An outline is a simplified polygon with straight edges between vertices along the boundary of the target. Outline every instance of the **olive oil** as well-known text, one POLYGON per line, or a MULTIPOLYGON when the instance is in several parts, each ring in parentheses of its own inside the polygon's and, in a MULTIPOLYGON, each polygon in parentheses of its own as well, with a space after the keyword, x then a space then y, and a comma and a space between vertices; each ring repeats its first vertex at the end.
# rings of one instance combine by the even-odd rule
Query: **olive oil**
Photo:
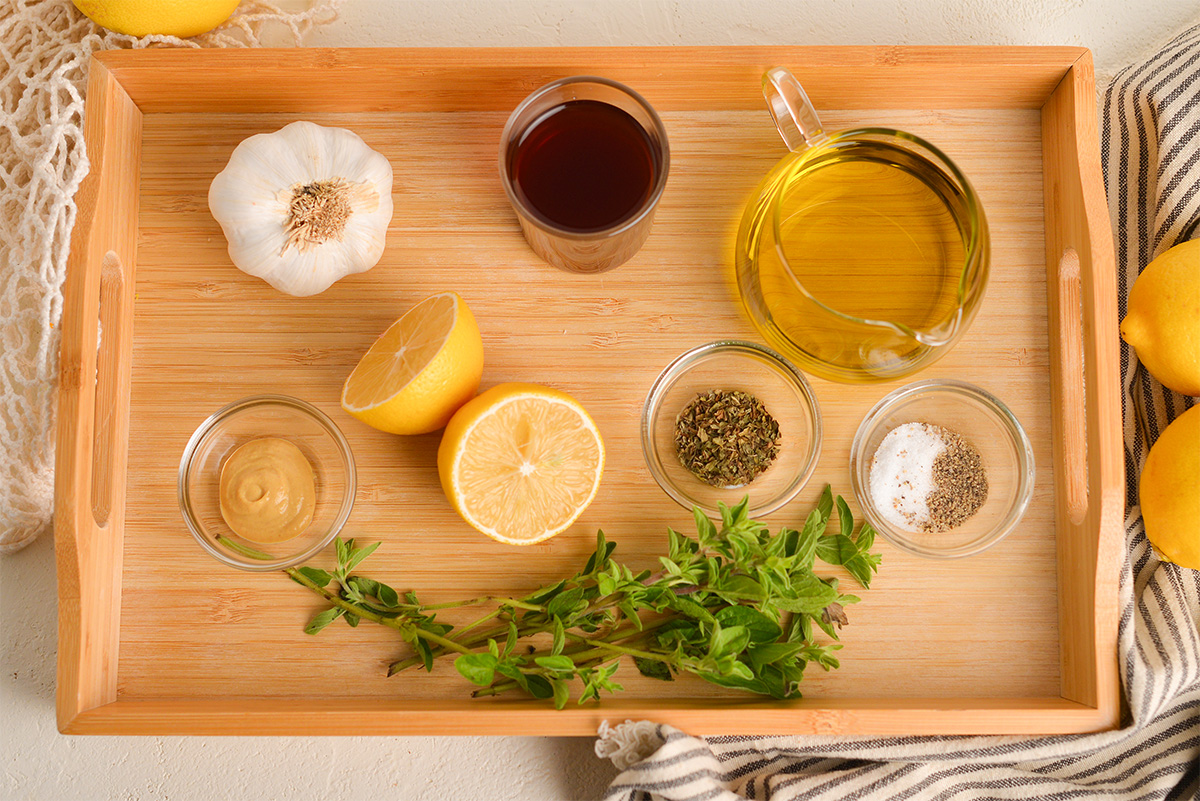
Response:
POLYGON ((895 141, 864 136, 852 141, 834 141, 792 154, 766 179, 743 219, 736 252, 740 287, 753 317, 774 344, 797 355, 806 369, 836 380, 880 380, 911 372, 915 363, 926 361, 931 348, 954 333, 961 322, 964 296, 972 290, 979 259, 971 260, 972 210, 957 179, 895 141))

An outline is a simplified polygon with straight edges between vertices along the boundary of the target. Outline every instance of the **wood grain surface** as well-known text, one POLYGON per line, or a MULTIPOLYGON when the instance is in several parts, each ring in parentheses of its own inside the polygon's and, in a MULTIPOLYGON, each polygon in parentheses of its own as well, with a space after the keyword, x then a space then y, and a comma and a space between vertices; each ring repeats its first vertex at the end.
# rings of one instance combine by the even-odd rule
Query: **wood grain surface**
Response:
MULTIPOLYGON (((589 734, 605 715, 642 714, 689 725, 693 731, 1016 732, 1089 730, 1114 725, 1115 676, 1095 677, 1094 661, 1110 644, 1095 636, 1075 664, 1061 663, 1059 570, 1072 571, 1101 595, 1116 579, 1095 580, 1097 552, 1111 545, 1096 514, 1070 529, 1084 549, 1058 543, 1067 506, 1055 479, 1069 454, 1052 446, 1056 439, 1048 295, 1042 113, 1039 108, 1080 51, 1005 56, 1031 62, 1011 80, 1027 98, 927 106, 920 91, 887 84, 888 71, 922 63, 920 87, 951 67, 947 51, 897 57, 853 47, 842 63, 823 51, 817 59, 841 64, 836 84, 805 78, 804 49, 715 51, 720 82, 698 83, 674 50, 520 52, 493 73, 474 63, 489 90, 419 103, 360 109, 351 79, 344 100, 315 90, 306 114, 290 111, 290 98, 251 113, 243 98, 274 87, 255 59, 198 61, 186 53, 105 54, 108 63, 146 113, 142 120, 123 539, 116 686, 107 706, 77 703, 74 731, 351 732, 355 709, 394 710, 389 731, 589 734), (744 99, 758 93, 756 69, 766 60, 792 66, 820 107, 827 129, 876 124, 908 130, 937 144, 971 177, 988 215, 993 240, 991 281, 978 317, 957 347, 918 378, 954 377, 978 384, 1008 404, 1033 442, 1038 474, 1033 501, 1023 523, 1002 543, 976 557, 947 561, 920 560, 878 540, 884 565, 843 632, 842 669, 806 673, 803 703, 773 705, 687 677, 668 686, 622 665, 623 701, 554 717, 529 702, 462 702, 469 688, 445 660, 431 674, 408 672, 388 680, 385 666, 408 651, 387 629, 334 625, 315 638, 301 632, 318 600, 280 574, 248 574, 221 566, 199 548, 182 523, 176 499, 177 470, 185 442, 207 415, 230 401, 262 392, 293 394, 322 408, 346 434, 358 462, 359 493, 345 534, 383 543, 363 571, 433 602, 486 593, 521 593, 580 569, 601 526, 629 565, 652 566, 665 547, 667 526, 688 530, 691 515, 660 491, 644 466, 638 434, 642 400, 658 372, 682 350, 719 338, 760 339, 740 306, 732 273, 733 241, 740 213, 756 183, 785 152, 765 108, 744 99), (485 348, 484 388, 507 380, 543 383, 568 391, 588 407, 606 440, 609 461, 599 497, 570 530, 549 542, 521 549, 495 543, 463 524, 443 499, 435 470, 437 434, 405 439, 368 429, 337 405, 342 382, 374 338, 418 299, 444 289, 460 292, 479 321, 485 348), (496 148, 508 108, 539 81, 571 73, 602 73, 628 82, 660 110, 671 142, 672 170, 649 240, 635 259, 598 277, 568 274, 540 262, 526 244, 499 183, 496 148), (221 229, 207 210, 207 188, 240 140, 299 119, 351 128, 393 165, 395 213, 382 262, 312 298, 287 297, 231 266, 221 229), (293 701, 316 698, 329 709, 331 730, 314 714, 296 716, 293 701), (1066 670, 1093 675, 1091 690, 1062 697, 1066 670), (198 88, 237 76, 240 89, 198 88), (861 87, 846 104, 837 100, 848 83, 861 87), (866 97, 891 101, 859 108, 866 97)), ((796 501, 766 519, 774 526, 801 522, 826 483, 849 497, 849 446, 857 425, 873 404, 905 381, 852 387, 812 378, 825 423, 824 449, 814 477, 796 501)), ((369 57, 336 53, 315 83, 380 67, 369 57)), ((397 84, 404 85, 408 60, 437 62, 435 55, 396 51, 397 84)), ((1071 626, 1115 610, 1072 602, 1071 626)), ((1089 406, 1086 437, 1112 411, 1089 406)), ((1086 240, 1093 220, 1082 215, 1075 225, 1086 240)))

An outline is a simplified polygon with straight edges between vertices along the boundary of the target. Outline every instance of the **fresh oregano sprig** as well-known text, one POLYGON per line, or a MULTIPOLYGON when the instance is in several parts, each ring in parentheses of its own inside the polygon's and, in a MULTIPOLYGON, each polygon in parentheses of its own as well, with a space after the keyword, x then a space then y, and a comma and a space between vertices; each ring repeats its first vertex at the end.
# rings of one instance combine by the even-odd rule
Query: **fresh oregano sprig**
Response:
POLYGON ((622 657, 630 657, 642 675, 669 681, 680 673, 691 673, 716 684, 783 699, 796 698, 805 666, 814 662, 826 670, 838 667, 838 628, 848 622, 844 607, 861 599, 841 592, 837 578, 816 576, 815 560, 842 566, 865 589, 878 568, 881 556, 870 552, 876 532, 865 522, 856 534, 848 505, 837 497, 838 532, 825 533, 836 502, 828 487, 800 530, 785 527, 772 535, 763 523, 749 519, 746 500, 733 507, 720 506, 720 526, 695 509, 696 538, 668 530, 668 555, 659 558, 660 571, 635 571, 611 558, 615 547, 598 531, 596 547, 581 572, 520 598, 485 597, 433 605, 422 604, 412 592, 402 596, 386 584, 352 573, 379 543, 359 548, 353 540, 337 540, 337 568, 332 572, 310 567, 288 569, 288 575, 332 604, 313 618, 304 631, 314 635, 341 617, 355 627, 363 618, 395 629, 415 654, 391 665, 389 676, 419 665, 431 671, 437 658, 454 652, 457 672, 476 686, 475 697, 517 690, 563 707, 570 699, 572 682, 579 682, 579 704, 624 689, 613 678, 622 657), (435 619, 439 610, 469 606, 491 607, 482 617, 457 629, 435 619), (814 624, 835 642, 818 642, 814 637, 814 624), (541 646, 521 643, 537 635, 541 646))

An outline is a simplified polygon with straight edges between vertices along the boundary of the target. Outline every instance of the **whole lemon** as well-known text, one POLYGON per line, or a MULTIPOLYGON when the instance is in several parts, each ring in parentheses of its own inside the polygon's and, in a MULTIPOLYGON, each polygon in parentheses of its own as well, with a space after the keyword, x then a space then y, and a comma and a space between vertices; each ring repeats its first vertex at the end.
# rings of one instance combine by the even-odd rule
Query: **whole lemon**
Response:
POLYGON ((1200 406, 1195 406, 1182 414, 1165 429, 1154 444, 1146 461, 1139 485, 1139 496, 1147 537, 1166 560, 1187 568, 1200 570, 1200 406))
POLYGON ((1138 358, 1155 378, 1168 388, 1187 395, 1200 395, 1200 238, 1174 246, 1151 262, 1137 279, 1129 295, 1126 316, 1120 327, 1122 338, 1136 350, 1138 358))
POLYGON ((240 0, 72 0, 76 7, 97 24, 112 31, 135 36, 168 35, 184 38, 195 36, 213 29, 228 19, 240 0))

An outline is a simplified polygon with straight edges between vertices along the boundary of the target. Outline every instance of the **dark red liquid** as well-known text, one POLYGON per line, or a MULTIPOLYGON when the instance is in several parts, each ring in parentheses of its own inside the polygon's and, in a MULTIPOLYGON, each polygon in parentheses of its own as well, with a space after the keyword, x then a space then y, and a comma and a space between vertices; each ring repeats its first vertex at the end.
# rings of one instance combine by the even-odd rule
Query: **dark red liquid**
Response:
POLYGON ((518 197, 533 214, 557 227, 577 232, 604 230, 627 219, 643 207, 653 191, 658 163, 658 151, 646 131, 630 114, 614 106, 594 100, 575 100, 556 106, 534 121, 520 138, 510 156, 509 172, 518 197))

